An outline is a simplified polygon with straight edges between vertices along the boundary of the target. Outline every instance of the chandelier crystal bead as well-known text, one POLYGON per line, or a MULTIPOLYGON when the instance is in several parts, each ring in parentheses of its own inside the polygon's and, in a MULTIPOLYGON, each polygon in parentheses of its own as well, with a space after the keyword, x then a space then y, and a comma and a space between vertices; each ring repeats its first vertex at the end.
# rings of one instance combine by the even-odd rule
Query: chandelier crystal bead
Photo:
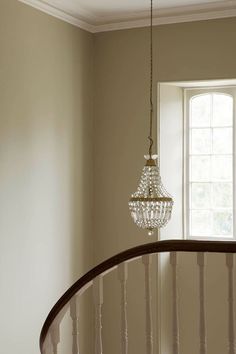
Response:
POLYGON ((129 203, 129 208, 133 219, 136 225, 141 228, 148 230, 148 235, 152 235, 155 229, 163 227, 167 224, 171 217, 172 208, 173 204, 173 200, 169 193, 167 192, 162 183, 159 171, 159 168, 155 161, 154 157, 148 159, 146 164, 143 169, 140 181, 138 187, 137 191, 131 196, 129 203))

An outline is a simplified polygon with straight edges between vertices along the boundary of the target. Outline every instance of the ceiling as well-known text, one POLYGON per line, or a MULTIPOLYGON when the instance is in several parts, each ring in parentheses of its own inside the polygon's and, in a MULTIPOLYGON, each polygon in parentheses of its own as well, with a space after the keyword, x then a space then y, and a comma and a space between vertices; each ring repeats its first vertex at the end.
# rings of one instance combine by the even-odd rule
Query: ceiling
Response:
MULTIPOLYGON (((92 32, 97 32, 118 29, 147 26, 149 23, 149 14, 150 0, 18 0, 56 17, 92 32)), ((217 18, 222 18, 236 16, 236 0, 153 0, 154 5, 154 24, 176 23, 217 18)))

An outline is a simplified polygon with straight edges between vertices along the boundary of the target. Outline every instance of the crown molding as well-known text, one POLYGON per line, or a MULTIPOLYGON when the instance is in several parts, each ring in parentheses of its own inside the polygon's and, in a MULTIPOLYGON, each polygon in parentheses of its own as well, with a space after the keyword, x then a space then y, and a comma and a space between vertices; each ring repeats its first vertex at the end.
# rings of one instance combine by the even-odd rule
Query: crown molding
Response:
MULTIPOLYGON (((112 14, 105 16, 98 16, 94 13, 91 13, 83 9, 78 9, 79 15, 73 16, 40 0, 17 0, 23 3, 33 7, 39 10, 91 33, 95 33, 141 27, 145 27, 150 26, 149 11, 126 13, 112 14)), ((153 25, 159 25, 169 24, 207 20, 218 19, 223 18, 236 17, 236 4, 235 0, 229 0, 227 1, 223 1, 205 4, 167 8, 154 11, 153 18, 153 25)))
MULTIPOLYGON (((233 10, 215 11, 206 13, 192 14, 169 16, 165 16, 158 18, 155 17, 153 20, 153 25, 155 26, 160 25, 190 22, 208 20, 228 18, 232 17, 236 17, 236 9, 233 10)), ((126 29, 137 28, 142 27, 146 27, 150 26, 150 21, 147 19, 141 19, 139 20, 125 21, 95 26, 94 33, 126 29)))
POLYGON ((34 8, 54 17, 59 19, 65 22, 69 23, 73 25, 89 32, 94 32, 94 25, 91 24, 84 20, 79 19, 75 16, 70 15, 63 11, 45 3, 40 0, 17 0, 19 1, 34 8))

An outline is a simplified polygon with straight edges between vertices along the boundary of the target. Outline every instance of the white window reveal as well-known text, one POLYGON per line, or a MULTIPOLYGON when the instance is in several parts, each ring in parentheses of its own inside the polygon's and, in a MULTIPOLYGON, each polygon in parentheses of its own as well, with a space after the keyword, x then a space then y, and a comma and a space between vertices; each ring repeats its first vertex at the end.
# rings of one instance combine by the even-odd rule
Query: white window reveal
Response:
POLYGON ((236 218, 235 214, 236 186, 235 159, 236 153, 236 103, 236 79, 222 80, 158 83, 159 131, 159 138, 160 169, 163 182, 174 199, 174 206, 170 223, 160 231, 160 239, 176 238, 212 240, 236 240, 236 218))
POLYGON ((214 238, 218 239, 227 238, 233 238, 234 224, 234 191, 235 180, 233 167, 234 165, 234 92, 230 89, 218 89, 213 91, 205 89, 200 90, 186 90, 186 150, 185 154, 186 188, 185 194, 186 206, 186 234, 187 238, 214 238))

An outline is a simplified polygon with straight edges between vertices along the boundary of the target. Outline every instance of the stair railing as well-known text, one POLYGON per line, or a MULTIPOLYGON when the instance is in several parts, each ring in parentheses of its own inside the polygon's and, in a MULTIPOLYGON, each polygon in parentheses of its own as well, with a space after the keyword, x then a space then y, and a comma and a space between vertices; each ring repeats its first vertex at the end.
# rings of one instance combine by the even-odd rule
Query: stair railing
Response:
POLYGON ((228 297, 228 354, 236 354, 236 342, 234 314, 235 310, 234 295, 234 253, 236 253, 236 242, 227 241, 201 241, 179 240, 169 240, 152 243, 139 246, 129 249, 114 256, 103 262, 88 272, 72 285, 56 303, 50 312, 43 326, 40 337, 40 349, 42 354, 56 354, 60 353, 60 327, 65 314, 69 308, 71 320, 72 343, 71 350, 71 354, 88 354, 80 352, 79 323, 79 300, 81 295, 88 289, 92 287, 95 313, 94 323, 95 323, 94 337, 95 345, 95 354, 103 354, 102 326, 103 286, 103 280, 106 275, 116 269, 118 269, 118 279, 120 283, 121 295, 120 318, 121 318, 120 339, 121 354, 128 354, 128 331, 127 308, 127 297, 128 263, 134 260, 141 259, 144 267, 145 281, 144 287, 145 291, 146 335, 146 354, 153 354, 153 331, 151 283, 150 268, 152 255, 166 252, 170 252, 170 263, 172 271, 172 343, 172 354, 180 354, 179 327, 178 288, 177 284, 178 266, 178 252, 188 252, 197 254, 197 261, 199 280, 199 292, 198 296, 199 300, 199 354, 207 354, 206 311, 205 290, 205 253, 225 253, 228 278, 228 287, 227 291, 228 297))

